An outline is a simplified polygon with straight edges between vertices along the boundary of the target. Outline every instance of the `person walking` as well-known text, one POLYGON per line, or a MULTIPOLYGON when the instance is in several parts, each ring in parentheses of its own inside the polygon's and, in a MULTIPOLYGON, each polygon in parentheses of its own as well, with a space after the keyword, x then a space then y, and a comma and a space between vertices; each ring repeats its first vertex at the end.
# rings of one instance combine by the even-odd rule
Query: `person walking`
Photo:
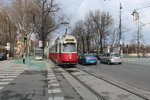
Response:
POLYGON ((25 63, 26 54, 24 53, 22 54, 23 60, 24 65, 25 63))

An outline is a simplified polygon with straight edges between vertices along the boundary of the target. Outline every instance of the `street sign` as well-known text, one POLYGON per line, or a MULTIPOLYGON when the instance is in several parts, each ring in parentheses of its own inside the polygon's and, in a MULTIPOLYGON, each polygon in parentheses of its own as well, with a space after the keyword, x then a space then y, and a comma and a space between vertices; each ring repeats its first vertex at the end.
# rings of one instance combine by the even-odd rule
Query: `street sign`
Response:
POLYGON ((43 47, 43 42, 41 41, 39 41, 39 47, 43 47))
POLYGON ((8 41, 6 45, 9 46, 10 46, 10 43, 8 41))
POLYGON ((6 50, 10 50, 10 45, 6 45, 8 46, 5 46, 6 50))

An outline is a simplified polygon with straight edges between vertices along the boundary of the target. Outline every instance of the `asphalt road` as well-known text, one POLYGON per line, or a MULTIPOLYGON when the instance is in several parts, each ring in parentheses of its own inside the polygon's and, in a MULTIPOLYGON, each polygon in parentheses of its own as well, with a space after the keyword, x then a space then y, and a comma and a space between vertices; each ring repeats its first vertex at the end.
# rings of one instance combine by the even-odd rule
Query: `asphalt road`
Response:
POLYGON ((46 100, 48 99, 47 94, 46 79, 46 71, 42 70, 27 70, 22 73, 16 78, 3 88, 0 92, 0 100, 46 100))
POLYGON ((76 66, 81 67, 88 71, 92 71, 98 73, 100 73, 104 75, 109 76, 114 79, 118 81, 122 82, 142 90, 150 92, 150 66, 148 65, 143 65, 136 63, 138 64, 134 63, 129 63, 125 62, 121 65, 112 65, 102 64, 98 63, 97 65, 78 65, 76 66))
POLYGON ((10 61, 4 61, 0 62, 0 100, 83 100, 80 96, 72 87, 64 77, 62 77, 61 72, 56 69, 53 72, 52 68, 53 64, 52 63, 50 64, 49 65, 50 68, 27 68, 26 66, 14 64, 10 63, 10 61))

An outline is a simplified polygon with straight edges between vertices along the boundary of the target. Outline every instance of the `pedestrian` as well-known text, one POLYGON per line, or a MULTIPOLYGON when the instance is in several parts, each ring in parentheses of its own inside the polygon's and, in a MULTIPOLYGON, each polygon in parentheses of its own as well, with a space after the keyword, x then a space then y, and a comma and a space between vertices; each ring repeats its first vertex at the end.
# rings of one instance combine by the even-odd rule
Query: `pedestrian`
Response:
POLYGON ((25 64, 25 60, 26 54, 24 53, 22 54, 23 60, 24 65, 25 64))

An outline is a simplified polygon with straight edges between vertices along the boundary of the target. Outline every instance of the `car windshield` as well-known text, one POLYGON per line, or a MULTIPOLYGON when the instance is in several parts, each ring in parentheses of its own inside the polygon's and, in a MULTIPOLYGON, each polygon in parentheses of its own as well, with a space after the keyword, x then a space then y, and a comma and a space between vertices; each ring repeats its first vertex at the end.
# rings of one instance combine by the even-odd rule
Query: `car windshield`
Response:
POLYGON ((66 43, 68 44, 63 44, 63 52, 77 52, 77 51, 76 47, 74 43, 66 43))
POLYGON ((120 57, 122 55, 118 54, 111 54, 111 57, 120 57))

